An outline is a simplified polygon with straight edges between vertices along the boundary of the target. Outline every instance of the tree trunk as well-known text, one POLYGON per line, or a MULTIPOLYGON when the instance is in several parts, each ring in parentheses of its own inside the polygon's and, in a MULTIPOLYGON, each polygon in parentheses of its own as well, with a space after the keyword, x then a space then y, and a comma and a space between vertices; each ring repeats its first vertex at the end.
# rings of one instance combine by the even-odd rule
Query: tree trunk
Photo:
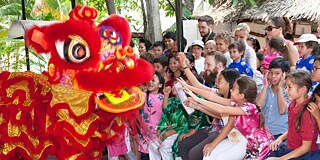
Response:
POLYGON ((161 31, 162 33, 161 27, 159 7, 159 0, 146 0, 147 20, 147 24, 146 37, 148 39, 153 43, 156 41, 158 41, 162 40, 162 38, 161 31))
POLYGON ((107 7, 109 15, 117 13, 116 12, 114 2, 114 0, 106 0, 107 7))

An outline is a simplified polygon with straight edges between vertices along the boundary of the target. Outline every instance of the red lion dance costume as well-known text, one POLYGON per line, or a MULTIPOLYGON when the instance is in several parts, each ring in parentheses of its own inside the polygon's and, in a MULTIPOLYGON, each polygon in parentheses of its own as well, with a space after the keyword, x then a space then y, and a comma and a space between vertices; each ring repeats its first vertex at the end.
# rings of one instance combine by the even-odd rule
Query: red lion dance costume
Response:
POLYGON ((133 53, 132 48, 128 46, 131 37, 128 22, 123 18, 113 15, 97 25, 93 22, 97 15, 97 11, 93 8, 77 6, 69 15, 70 19, 64 22, 41 27, 35 26, 27 31, 25 36, 28 46, 34 48, 37 53, 50 53, 51 57, 48 68, 48 72, 41 74, 29 72, 20 72, 16 73, 2 72, 0 76, 0 159, 44 159, 49 155, 54 155, 60 159, 101 159, 102 155, 101 151, 109 144, 123 139, 125 127, 132 125, 138 114, 138 109, 144 102, 143 94, 136 85, 149 81, 154 73, 153 67, 147 62, 137 58, 133 53))

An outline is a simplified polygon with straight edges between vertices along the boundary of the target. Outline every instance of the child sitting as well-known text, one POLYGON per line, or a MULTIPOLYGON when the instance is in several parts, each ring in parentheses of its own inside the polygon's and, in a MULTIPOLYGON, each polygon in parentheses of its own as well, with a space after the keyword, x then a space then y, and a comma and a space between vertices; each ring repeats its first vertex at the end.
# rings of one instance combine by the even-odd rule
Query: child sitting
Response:
POLYGON ((269 72, 267 73, 266 82, 262 90, 257 98, 257 105, 262 106, 262 111, 264 114, 266 121, 266 125, 271 132, 274 137, 277 138, 281 135, 287 130, 288 126, 288 114, 287 109, 290 102, 285 92, 285 74, 289 72, 290 68, 289 62, 284 60, 281 56, 272 60, 269 66, 269 72))
MULTIPOLYGON (((205 43, 204 52, 206 53, 216 51, 216 42, 213 40, 209 40, 205 43)), ((204 56, 205 58, 205 55, 204 56)))
POLYGON ((195 59, 194 63, 194 67, 195 67, 198 74, 200 74, 200 72, 204 71, 204 62, 205 58, 201 56, 203 55, 202 54, 204 46, 203 41, 199 40, 194 40, 196 41, 193 41, 191 45, 191 49, 192 55, 193 55, 195 59))
POLYGON ((251 77, 253 77, 253 71, 250 66, 247 65, 242 59, 244 54, 245 48, 245 44, 242 42, 235 42, 231 44, 230 44, 228 48, 230 53, 231 58, 233 61, 229 66, 228 68, 233 68, 238 70, 240 74, 245 74, 251 77))

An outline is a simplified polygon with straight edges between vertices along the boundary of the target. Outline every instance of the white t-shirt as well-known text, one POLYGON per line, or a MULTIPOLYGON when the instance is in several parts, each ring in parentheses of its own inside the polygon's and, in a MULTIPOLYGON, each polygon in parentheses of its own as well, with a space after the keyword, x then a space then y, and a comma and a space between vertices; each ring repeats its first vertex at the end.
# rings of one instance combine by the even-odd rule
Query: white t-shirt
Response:
POLYGON ((234 62, 233 61, 230 56, 230 52, 229 51, 225 53, 224 52, 225 58, 226 56, 227 62, 226 67, 229 68, 227 67, 231 64, 230 63, 234 62))
POLYGON ((204 64, 205 58, 203 57, 199 58, 201 59, 195 60, 194 65, 196 69, 198 74, 200 74, 200 72, 204 71, 204 64))

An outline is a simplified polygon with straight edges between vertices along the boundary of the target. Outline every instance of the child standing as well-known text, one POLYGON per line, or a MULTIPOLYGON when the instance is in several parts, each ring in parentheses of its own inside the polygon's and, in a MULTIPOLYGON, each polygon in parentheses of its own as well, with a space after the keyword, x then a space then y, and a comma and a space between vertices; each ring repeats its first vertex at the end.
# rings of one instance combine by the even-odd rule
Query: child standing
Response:
POLYGON ((140 134, 141 132, 140 138, 138 144, 138 151, 142 153, 141 155, 142 159, 143 160, 148 159, 149 147, 150 143, 156 139, 157 133, 156 128, 160 120, 162 113, 162 105, 164 97, 159 91, 163 88, 164 84, 164 79, 160 73, 156 71, 154 76, 153 76, 152 80, 147 83, 147 88, 148 90, 146 94, 145 92, 146 100, 141 111, 141 115, 143 120, 143 129, 142 127, 140 134))
POLYGON ((245 44, 241 42, 235 42, 231 44, 230 44, 228 48, 230 53, 231 58, 233 61, 229 66, 228 68, 234 68, 238 70, 240 74, 245 74, 251 77, 253 77, 253 71, 251 67, 245 63, 242 59, 244 54, 245 48, 245 44))
POLYGON ((156 41, 153 45, 153 50, 155 58, 159 58, 160 56, 164 55, 164 45, 162 41, 156 41))
POLYGON ((216 50, 224 54, 227 60, 227 62, 226 67, 230 66, 229 65, 232 61, 231 56, 230 58, 230 54, 228 50, 228 47, 231 43, 231 38, 230 34, 226 32, 221 32, 223 33, 219 33, 215 36, 216 46, 216 50))
POLYGON ((287 109, 290 102, 285 92, 285 74, 289 72, 290 68, 289 62, 284 60, 281 56, 272 60, 269 66, 269 72, 267 73, 266 82, 262 90, 257 98, 257 105, 262 106, 262 111, 264 114, 266 121, 266 126, 271 132, 274 137, 277 138, 281 135, 287 130, 288 126, 288 114, 287 109))
POLYGON ((204 52, 206 53, 216 51, 216 42, 213 40, 208 40, 205 44, 204 52))
POLYGON ((200 74, 203 70, 204 72, 204 62, 205 58, 201 56, 203 51, 204 45, 203 41, 199 40, 194 40, 196 41, 193 41, 191 45, 191 49, 192 55, 193 55, 195 59, 194 63, 194 67, 195 67, 198 74, 200 74))
POLYGON ((155 71, 159 72, 164 78, 166 77, 166 73, 168 66, 168 60, 167 56, 163 55, 159 57, 154 59, 153 64, 155 71))
POLYGON ((299 38, 300 39, 293 44, 298 44, 298 49, 301 57, 296 63, 296 69, 304 68, 305 69, 309 71, 310 74, 312 71, 314 61, 315 57, 314 54, 316 54, 318 49, 318 45, 317 38, 314 34, 304 34, 299 38))
POLYGON ((299 70, 292 72, 286 76, 286 80, 287 88, 286 90, 289 100, 293 101, 291 102, 288 108, 288 130, 284 134, 279 137, 270 145, 270 149, 273 151, 268 157, 268 159, 272 159, 272 157, 279 157, 282 159, 300 158, 304 159, 312 152, 318 149, 316 142, 318 134, 317 126, 315 118, 307 111, 307 105, 309 101, 308 92, 312 85, 312 81, 310 75, 307 71, 303 70, 299 70), (286 146, 279 146, 284 140, 287 140, 286 146))
MULTIPOLYGON (((270 153, 269 146, 274 139, 270 132, 264 124, 264 119, 263 115, 260 111, 259 107, 254 104, 257 94, 257 87, 254 80, 250 77, 246 76, 242 76, 236 80, 231 91, 231 103, 227 103, 225 102, 220 104, 207 101, 196 97, 194 93, 188 89, 185 89, 186 93, 191 96, 186 102, 186 104, 194 102, 194 101, 202 104, 203 109, 218 113, 223 115, 227 115, 234 116, 234 122, 232 118, 227 121, 235 126, 233 127, 238 130, 247 140, 247 154, 242 153, 246 151, 238 152, 239 148, 235 147, 233 148, 232 142, 228 140, 223 140, 223 137, 217 138, 216 137, 214 145, 209 149, 217 151, 212 151, 216 154, 211 154, 204 158, 212 159, 219 154, 220 159, 226 157, 230 159, 230 155, 238 157, 242 159, 241 155, 246 155, 245 158, 257 159, 261 159, 270 153)), ((244 141, 243 140, 240 134, 236 142, 240 143, 244 141)), ((229 133, 230 129, 225 131, 229 133)), ((193 108, 198 109, 197 106, 193 108)))

